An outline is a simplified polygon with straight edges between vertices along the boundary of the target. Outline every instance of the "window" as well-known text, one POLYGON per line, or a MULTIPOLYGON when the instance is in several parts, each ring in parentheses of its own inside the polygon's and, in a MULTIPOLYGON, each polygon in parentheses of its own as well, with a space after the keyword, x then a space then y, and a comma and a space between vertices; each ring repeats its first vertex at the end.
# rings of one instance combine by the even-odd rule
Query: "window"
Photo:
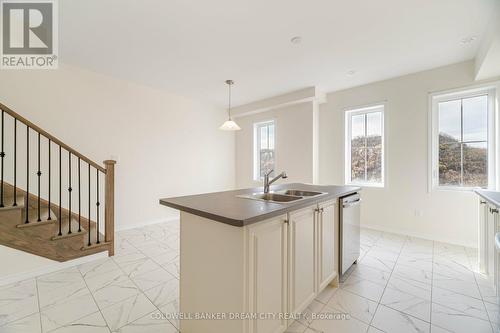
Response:
MULTIPOLYGON (((254 180, 259 181, 263 178, 266 173, 275 169, 275 121, 267 121, 254 124, 254 180)), ((274 170, 270 175, 274 177, 274 170)))
POLYGON ((494 155, 493 101, 495 91, 490 89, 482 89, 465 92, 437 95, 432 97, 432 169, 432 187, 451 188, 483 188, 494 187, 494 155))
POLYGON ((360 109, 350 110, 346 112, 346 163, 345 172, 347 184, 354 184, 368 186, 384 186, 384 105, 378 105, 360 109))

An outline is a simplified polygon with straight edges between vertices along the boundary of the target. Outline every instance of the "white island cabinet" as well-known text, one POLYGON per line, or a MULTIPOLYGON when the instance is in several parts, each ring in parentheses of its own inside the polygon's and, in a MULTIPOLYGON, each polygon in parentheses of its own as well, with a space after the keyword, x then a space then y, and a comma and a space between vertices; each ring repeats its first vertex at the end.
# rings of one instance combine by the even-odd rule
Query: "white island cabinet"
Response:
MULTIPOLYGON (((286 313, 288 300, 287 284, 288 274, 287 262, 288 254, 288 237, 287 216, 282 217, 247 227, 246 234, 247 250, 245 254, 247 265, 246 277, 248 282, 245 288, 248 292, 247 297, 248 301, 245 311, 249 313, 263 314, 286 313)), ((250 320, 246 332, 265 332, 274 333, 283 332, 287 326, 287 318, 283 317, 250 320)))
POLYGON ((336 255, 337 249, 338 204, 336 200, 319 203, 256 223, 241 227, 232 226, 184 212, 181 213, 181 271, 180 312, 187 318, 181 321, 181 331, 192 333, 216 332, 221 333, 282 333, 293 321, 291 314, 297 314, 304 310, 317 295, 330 283, 337 283, 336 255), (199 313, 218 314, 219 318, 195 318, 199 313))
POLYGON ((338 210, 337 201, 330 201, 319 205, 317 226, 318 230, 318 267, 317 276, 318 280, 317 285, 317 292, 323 289, 337 277, 338 258, 334 257, 338 252, 338 243, 336 238, 338 234, 336 230, 338 230, 338 210))

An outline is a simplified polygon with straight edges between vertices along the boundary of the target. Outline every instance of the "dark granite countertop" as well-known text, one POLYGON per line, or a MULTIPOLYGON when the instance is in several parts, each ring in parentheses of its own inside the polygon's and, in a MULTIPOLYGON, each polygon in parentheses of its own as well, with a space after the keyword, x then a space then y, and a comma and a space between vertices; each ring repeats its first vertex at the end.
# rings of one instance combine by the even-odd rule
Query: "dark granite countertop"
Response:
POLYGON ((256 193, 263 191, 263 187, 211 193, 170 198, 160 199, 160 204, 196 215, 227 224, 240 227, 281 215, 291 211, 303 208, 311 205, 315 203, 322 202, 341 197, 360 191, 361 187, 349 186, 330 186, 310 185, 298 183, 271 185, 271 191, 287 189, 293 189, 322 192, 327 193, 323 195, 287 203, 279 203, 267 202, 238 197, 240 195, 256 193))
POLYGON ((489 202, 495 205, 500 208, 500 192, 485 190, 475 190, 473 191, 489 202))

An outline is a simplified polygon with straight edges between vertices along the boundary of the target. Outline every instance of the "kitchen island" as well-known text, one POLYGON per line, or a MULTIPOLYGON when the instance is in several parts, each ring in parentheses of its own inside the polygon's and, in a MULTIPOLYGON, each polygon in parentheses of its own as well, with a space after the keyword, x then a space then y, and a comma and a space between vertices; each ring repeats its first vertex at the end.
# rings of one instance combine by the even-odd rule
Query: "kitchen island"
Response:
POLYGON ((165 199, 160 200, 161 204, 181 211, 180 236, 180 308, 182 332, 197 333, 215 332, 222 333, 271 333, 283 332, 293 321, 327 285, 338 281, 338 238, 339 198, 359 192, 361 188, 349 186, 320 186, 295 183, 291 184, 272 186, 270 194, 263 194, 261 188, 220 192, 165 199))

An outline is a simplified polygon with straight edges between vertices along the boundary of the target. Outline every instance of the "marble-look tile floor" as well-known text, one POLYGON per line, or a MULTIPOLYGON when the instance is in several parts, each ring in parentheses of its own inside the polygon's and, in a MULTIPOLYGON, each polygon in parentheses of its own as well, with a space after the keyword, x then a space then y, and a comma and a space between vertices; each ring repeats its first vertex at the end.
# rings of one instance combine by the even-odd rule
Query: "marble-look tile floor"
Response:
POLYGON ((158 224, 117 233, 115 256, 63 270, 11 285, 0 287, 0 333, 44 333, 48 332, 61 333, 166 333, 177 332, 178 323, 167 319, 162 313, 178 313, 179 285, 179 222, 173 223, 158 224))
POLYGON ((389 333, 500 333, 499 305, 489 284, 477 271, 477 251, 470 248, 366 229, 363 229, 361 239, 361 257, 344 282, 339 284, 339 288, 328 287, 309 307, 303 319, 294 323, 287 332, 330 333, 384 332, 389 333), (314 320, 312 313, 335 314, 349 314, 350 320, 314 320))
MULTIPOLYGON (((362 254, 358 264, 345 281, 337 288, 329 287, 317 297, 304 313, 302 319, 294 323, 286 332, 319 333, 383 332, 390 333, 432 332, 437 333, 454 332, 495 333, 500 331, 499 305, 494 296, 494 291, 481 275, 476 273, 476 250, 463 247, 364 229, 362 233, 362 254), (348 314, 348 320, 314 319, 318 314, 348 314)), ((178 312, 179 284, 179 224, 174 222, 118 232, 115 256, 0 288, 0 333, 134 333, 177 332, 178 322, 161 314, 178 312)))

